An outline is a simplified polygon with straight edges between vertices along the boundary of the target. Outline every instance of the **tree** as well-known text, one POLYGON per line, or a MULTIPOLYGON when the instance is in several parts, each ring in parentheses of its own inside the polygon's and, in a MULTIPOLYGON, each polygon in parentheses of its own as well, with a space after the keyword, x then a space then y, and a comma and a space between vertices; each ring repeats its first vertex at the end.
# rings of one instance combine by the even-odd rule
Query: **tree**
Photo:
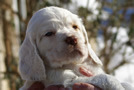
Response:
POLYGON ((2 29, 1 33, 3 33, 3 40, 2 40, 3 42, 2 43, 5 47, 5 52, 3 52, 4 56, 2 59, 4 59, 1 61, 5 61, 2 63, 6 64, 2 66, 5 66, 5 70, 2 72, 0 72, 6 76, 2 77, 4 80, 4 78, 8 79, 8 83, 11 83, 9 84, 8 84, 12 90, 17 90, 16 87, 17 82, 16 80, 18 79, 19 75, 16 67, 17 67, 18 54, 18 50, 19 44, 16 31, 14 27, 14 21, 13 23, 14 16, 13 18, 14 12, 12 8, 11 9, 12 1, 13 0, 1 0, 0 3, 1 10, 0 11, 1 11, 1 15, 2 19, 1 18, 2 24, 1 29, 2 29))
POLYGON ((128 2, 127 0, 97 0, 98 4, 99 3, 97 8, 98 14, 96 15, 94 15, 94 11, 93 10, 88 8, 89 7, 79 7, 78 10, 78 14, 83 18, 86 29, 89 33, 89 40, 93 38, 95 39, 98 48, 100 43, 100 42, 98 42, 97 38, 102 38, 102 40, 100 40, 104 43, 102 48, 101 49, 97 48, 98 49, 100 49, 96 51, 99 52, 99 56, 102 61, 103 61, 104 67, 105 72, 110 74, 114 74, 115 70, 116 70, 126 64, 132 64, 132 60, 131 59, 126 57, 126 55, 129 57, 133 58, 133 54, 134 44, 133 45, 134 38, 133 40, 134 32, 134 22, 133 24, 134 17, 133 19, 134 13, 134 3, 132 0, 128 2), (118 39, 119 35, 121 32, 125 32, 126 33, 126 37, 128 37, 128 40, 120 40, 124 38, 122 38, 118 39), (132 49, 131 55, 127 55, 129 54, 126 52, 129 47, 132 49), (112 63, 113 59, 116 63, 114 66, 112 63), (120 61, 119 57, 119 53, 122 59, 120 61), (112 64, 112 67, 113 68, 109 68, 111 64, 112 64), (96 18, 92 18, 93 15, 96 18), (114 28, 114 33, 113 31, 114 28), (89 19, 90 17, 90 21, 89 19), (116 56, 116 60, 115 58, 116 56))

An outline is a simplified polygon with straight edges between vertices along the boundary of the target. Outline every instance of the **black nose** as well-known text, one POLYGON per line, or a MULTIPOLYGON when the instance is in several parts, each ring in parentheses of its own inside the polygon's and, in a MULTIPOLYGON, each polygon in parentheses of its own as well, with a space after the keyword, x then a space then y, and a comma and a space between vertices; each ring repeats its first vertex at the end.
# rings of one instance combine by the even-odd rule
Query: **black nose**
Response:
POLYGON ((74 47, 77 43, 77 38, 73 37, 75 36, 69 36, 71 37, 67 37, 65 40, 65 42, 69 45, 73 45, 74 47))

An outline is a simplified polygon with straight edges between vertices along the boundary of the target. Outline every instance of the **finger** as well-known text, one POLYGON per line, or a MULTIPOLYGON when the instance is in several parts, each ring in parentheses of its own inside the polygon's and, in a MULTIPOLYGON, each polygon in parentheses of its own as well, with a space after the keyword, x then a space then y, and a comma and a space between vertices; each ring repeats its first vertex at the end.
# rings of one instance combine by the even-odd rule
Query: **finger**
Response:
POLYGON ((41 82, 34 82, 30 87, 28 90, 44 90, 45 87, 44 86, 41 82))
POLYGON ((63 88, 65 87, 61 85, 53 85, 51 86, 50 86, 44 89, 45 90, 69 90, 67 88, 63 88))
POLYGON ((94 90, 90 88, 92 88, 89 84, 89 86, 81 83, 77 83, 73 85, 73 90, 94 90))
POLYGON ((86 90, 90 90, 90 89, 93 90, 103 90, 98 87, 91 84, 86 83, 82 83, 82 85, 87 86, 89 88, 91 88, 86 90))
POLYGON ((73 90, 102 90, 100 88, 96 87, 93 85, 85 83, 77 83, 73 85, 73 90))

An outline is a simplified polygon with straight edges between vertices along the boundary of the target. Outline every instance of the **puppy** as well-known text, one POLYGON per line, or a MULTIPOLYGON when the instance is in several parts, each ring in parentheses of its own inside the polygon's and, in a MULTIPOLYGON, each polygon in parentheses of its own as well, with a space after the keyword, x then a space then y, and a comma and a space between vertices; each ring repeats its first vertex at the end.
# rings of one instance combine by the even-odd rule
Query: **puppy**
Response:
MULTIPOLYGON (((47 7, 40 10, 35 13, 31 19, 28 25, 26 32, 26 36, 24 41, 22 45, 21 44, 20 52, 19 71, 21 76, 23 80, 27 80, 26 81, 24 85, 20 90, 26 90, 30 87, 33 82, 37 81, 41 81, 46 87, 50 85, 63 85, 66 87, 71 87, 76 82, 85 82, 89 83, 96 84, 96 77, 90 78, 85 76, 80 73, 80 67, 84 67, 88 69, 91 73, 94 76, 99 75, 101 74, 100 78, 101 76, 102 81, 104 81, 103 78, 108 76, 106 75, 102 75, 104 73, 102 69, 101 70, 102 63, 96 55, 92 49, 88 41, 88 37, 85 29, 80 18, 76 15, 64 9, 51 6, 53 7, 47 7)), ((113 90, 111 89, 102 89, 105 90, 113 90)), ((97 85, 102 88, 103 88, 103 84, 102 86, 97 85)), ((98 77, 97 80, 99 80, 98 77)))

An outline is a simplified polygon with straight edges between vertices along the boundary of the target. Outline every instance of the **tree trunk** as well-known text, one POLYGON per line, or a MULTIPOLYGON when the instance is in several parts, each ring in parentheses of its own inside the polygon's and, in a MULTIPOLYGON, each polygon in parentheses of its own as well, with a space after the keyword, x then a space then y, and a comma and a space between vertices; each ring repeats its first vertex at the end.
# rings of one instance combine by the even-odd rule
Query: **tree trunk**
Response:
POLYGON ((3 79, 4 77, 4 73, 2 72, 6 72, 6 68, 4 60, 5 60, 5 50, 4 41, 3 37, 4 39, 3 30, 3 23, 2 16, 3 18, 2 12, 2 8, 0 8, 0 90, 9 90, 9 87, 7 87, 8 85, 8 80, 7 79, 3 79))
POLYGON ((1 36, 0 39, 3 39, 1 40, 0 40, 2 43, 4 47, 5 45, 5 50, 4 48, 2 49, 1 47, 3 54, 2 53, 3 57, 4 58, 1 58, 3 62, 1 63, 0 64, 1 64, 1 68, 4 68, 5 66, 5 70, 0 72, 0 75, 4 74, 6 79, 3 80, 7 80, 8 78, 8 85, 6 85, 6 87, 10 87, 10 89, 5 88, 2 84, 2 86, 0 86, 2 89, 3 90, 18 90, 16 86, 16 81, 19 76, 17 69, 18 57, 19 41, 19 33, 15 30, 14 17, 14 12, 12 8, 12 0, 2 0, 0 1, 3 6, 0 7, 1 11, 0 13, 2 18, 0 19, 2 23, 0 27, 1 29, 1 34, 0 32, 1 36))

